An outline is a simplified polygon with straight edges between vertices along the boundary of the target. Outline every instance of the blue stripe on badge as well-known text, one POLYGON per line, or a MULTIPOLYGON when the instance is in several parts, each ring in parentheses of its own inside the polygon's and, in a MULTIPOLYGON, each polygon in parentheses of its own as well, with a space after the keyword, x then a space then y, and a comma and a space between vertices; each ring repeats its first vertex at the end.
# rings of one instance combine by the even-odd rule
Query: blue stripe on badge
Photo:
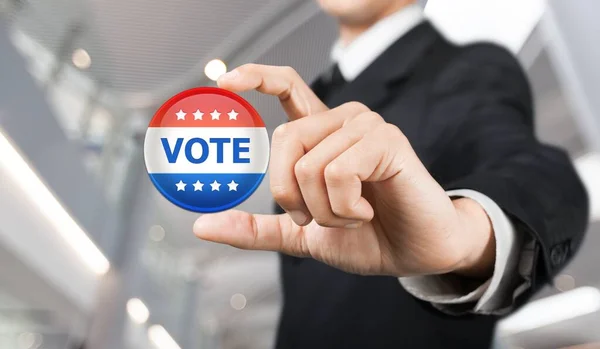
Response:
POLYGON ((195 174, 151 173, 149 176, 156 187, 167 199, 181 207, 195 212, 204 213, 213 213, 229 209, 238 205, 244 201, 257 189, 265 175, 260 173, 226 174, 195 174))

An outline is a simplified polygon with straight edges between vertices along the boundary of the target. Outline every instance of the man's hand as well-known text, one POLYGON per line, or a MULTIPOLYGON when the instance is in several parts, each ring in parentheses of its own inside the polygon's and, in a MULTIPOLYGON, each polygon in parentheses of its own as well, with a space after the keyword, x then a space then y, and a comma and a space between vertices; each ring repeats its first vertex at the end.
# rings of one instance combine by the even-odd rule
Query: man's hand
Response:
POLYGON ((278 96, 291 121, 276 128, 273 136, 270 166, 271 190, 276 201, 289 214, 277 215, 256 215, 232 210, 221 213, 201 216, 194 225, 194 234, 203 239, 227 244, 244 249, 272 250, 303 257, 310 257, 351 273, 402 276, 449 273, 453 272, 475 277, 491 277, 495 255, 493 231, 485 211, 475 202, 469 199, 451 200, 440 185, 433 179, 419 159, 401 130, 383 120, 381 116, 360 103, 351 102, 330 110, 321 102, 292 68, 248 64, 222 76, 217 83, 220 87, 236 92, 255 89, 263 93, 278 96))

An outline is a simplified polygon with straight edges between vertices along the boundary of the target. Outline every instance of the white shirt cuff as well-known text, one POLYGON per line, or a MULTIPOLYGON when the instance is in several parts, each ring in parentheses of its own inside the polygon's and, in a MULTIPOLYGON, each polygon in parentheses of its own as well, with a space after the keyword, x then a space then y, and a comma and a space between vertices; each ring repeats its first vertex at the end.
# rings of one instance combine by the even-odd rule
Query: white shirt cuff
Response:
POLYGON ((435 307, 452 312, 454 306, 461 312, 467 311, 482 314, 492 314, 503 313, 504 307, 507 301, 512 301, 515 290, 521 277, 518 270, 519 256, 524 243, 522 238, 516 234, 513 224, 496 203, 484 194, 471 190, 463 189, 446 192, 450 197, 466 197, 478 202, 486 212, 490 219, 496 241, 496 256, 493 274, 491 278, 479 285, 465 285, 465 280, 455 275, 440 275, 418 276, 399 278, 400 282, 405 289, 415 297, 432 303, 435 307), (474 303, 476 305, 465 308, 466 303, 474 303))

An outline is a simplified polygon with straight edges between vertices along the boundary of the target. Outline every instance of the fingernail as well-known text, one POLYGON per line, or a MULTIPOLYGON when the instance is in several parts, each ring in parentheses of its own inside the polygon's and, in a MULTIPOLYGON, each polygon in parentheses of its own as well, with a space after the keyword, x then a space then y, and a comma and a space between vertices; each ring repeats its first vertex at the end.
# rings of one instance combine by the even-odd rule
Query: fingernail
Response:
POLYGON ((193 227, 193 231, 196 236, 200 238, 202 238, 205 229, 204 229, 206 225, 206 216, 200 216, 194 223, 193 227))
POLYGON ((238 77, 239 76, 239 72, 237 70, 233 70, 224 74, 219 77, 219 80, 232 80, 238 77))
POLYGON ((350 229, 355 229, 360 227, 361 225, 362 227, 362 222, 358 222, 356 223, 352 223, 345 226, 345 228, 350 229))
POLYGON ((300 211, 291 211, 287 214, 289 214, 296 224, 301 225, 306 224, 308 217, 304 212, 300 211))

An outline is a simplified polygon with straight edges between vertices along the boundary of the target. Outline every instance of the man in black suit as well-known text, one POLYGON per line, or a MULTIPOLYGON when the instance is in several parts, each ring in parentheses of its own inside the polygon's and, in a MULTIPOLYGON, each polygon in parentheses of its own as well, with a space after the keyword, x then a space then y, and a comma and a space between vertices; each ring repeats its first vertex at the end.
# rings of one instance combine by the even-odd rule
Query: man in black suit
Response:
POLYGON ((491 43, 458 47, 448 42, 424 19, 420 8, 410 0, 320 0, 323 9, 339 19, 341 37, 332 54, 336 65, 309 88, 292 68, 246 64, 219 78, 218 86, 234 91, 255 90, 278 97, 291 120, 274 131, 270 167, 271 188, 276 201, 287 214, 257 216, 235 210, 199 218, 193 229, 200 238, 248 249, 281 251, 284 303, 277 341, 277 348, 488 348, 498 316, 509 313, 565 265, 581 243, 588 215, 586 192, 564 152, 539 143, 534 137, 532 101, 527 80, 514 56, 491 43))

